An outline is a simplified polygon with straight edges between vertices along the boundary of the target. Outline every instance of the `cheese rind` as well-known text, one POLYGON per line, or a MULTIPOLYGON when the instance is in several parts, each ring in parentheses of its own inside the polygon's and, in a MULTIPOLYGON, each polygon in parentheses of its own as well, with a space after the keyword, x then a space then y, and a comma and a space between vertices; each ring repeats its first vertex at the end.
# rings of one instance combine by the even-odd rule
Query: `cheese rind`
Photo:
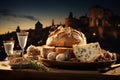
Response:
POLYGON ((101 53, 101 49, 99 43, 97 42, 95 43, 91 43, 84 45, 73 45, 73 51, 77 59, 78 59, 82 62, 93 62, 99 57, 101 53))

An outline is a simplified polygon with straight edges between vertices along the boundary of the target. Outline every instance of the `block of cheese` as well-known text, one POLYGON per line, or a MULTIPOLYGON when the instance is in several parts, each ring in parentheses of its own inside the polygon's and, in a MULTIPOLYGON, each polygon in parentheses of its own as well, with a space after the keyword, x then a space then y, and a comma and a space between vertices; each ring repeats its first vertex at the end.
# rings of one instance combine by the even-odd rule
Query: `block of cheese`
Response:
POLYGON ((49 46, 43 45, 41 49, 41 57, 45 58, 46 60, 47 58, 48 53, 53 52, 55 52, 55 47, 51 46, 49 46))
POLYGON ((69 54, 67 55, 71 58, 75 57, 73 52, 73 48, 61 47, 56 47, 55 51, 56 51, 57 54, 63 53, 66 54, 64 53, 69 54))
POLYGON ((91 43, 83 45, 73 45, 73 51, 76 57, 76 58, 80 60, 80 62, 93 62, 99 57, 101 53, 101 49, 99 43, 97 42, 95 43, 91 43))

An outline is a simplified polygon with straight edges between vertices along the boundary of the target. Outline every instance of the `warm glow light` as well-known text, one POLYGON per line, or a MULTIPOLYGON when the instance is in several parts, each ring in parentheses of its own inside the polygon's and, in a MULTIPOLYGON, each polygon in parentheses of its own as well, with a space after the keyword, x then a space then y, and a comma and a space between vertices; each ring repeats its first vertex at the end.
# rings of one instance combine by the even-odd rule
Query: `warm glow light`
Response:
POLYGON ((42 42, 42 40, 38 41, 38 44, 41 44, 42 42))
POLYGON ((19 48, 19 45, 17 45, 17 48, 19 48))
POLYGON ((96 36, 96 33, 94 31, 93 36, 96 36))
POLYGON ((4 48, 4 46, 1 46, 1 48, 4 48))
MULTIPOLYGON (((1 22, 0 27, 0 34, 3 34, 14 31, 16 30, 17 26, 20 26, 20 29, 22 30, 26 29, 24 30, 29 29, 35 29, 35 24, 37 23, 37 19, 36 21, 34 21, 24 19, 20 19, 14 18, 16 19, 12 18, 10 18, 14 21, 9 21, 5 20, 1 22)), ((56 20, 55 21, 55 24, 59 24, 61 23, 59 22, 64 23, 64 18, 62 18, 58 19, 54 18, 50 17, 52 18, 47 17, 43 17, 42 20, 38 20, 43 24, 43 28, 50 26, 52 23, 52 19, 56 20)))
POLYGON ((120 24, 118 24, 118 27, 120 27, 120 24))

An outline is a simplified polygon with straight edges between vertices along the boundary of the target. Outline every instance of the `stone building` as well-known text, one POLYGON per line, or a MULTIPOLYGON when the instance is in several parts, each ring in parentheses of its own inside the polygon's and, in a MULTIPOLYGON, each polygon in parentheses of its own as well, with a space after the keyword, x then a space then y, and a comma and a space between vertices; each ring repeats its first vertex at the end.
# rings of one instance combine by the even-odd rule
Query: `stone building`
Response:
POLYGON ((54 22, 54 19, 52 19, 52 23, 50 27, 51 27, 50 32, 55 30, 57 27, 54 22))
POLYGON ((73 18, 73 14, 74 13, 70 12, 68 17, 66 18, 65 19, 65 26, 68 27, 77 28, 79 26, 78 22, 79 24, 79 20, 74 17, 73 18))
POLYGON ((87 15, 80 16, 79 18, 73 17, 73 13, 71 12, 70 12, 68 17, 66 18, 65 19, 65 27, 72 27, 72 28, 85 32, 82 30, 86 30, 84 29, 89 26, 89 17, 88 19, 87 15))
POLYGON ((16 32, 20 32, 20 26, 17 26, 16 31, 16 32))
POLYGON ((42 34, 43 24, 42 25, 40 21, 38 21, 35 25, 35 34, 38 35, 42 34))
POLYGON ((112 15, 112 11, 111 11, 108 9, 102 8, 104 7, 98 6, 97 5, 95 6, 90 8, 89 11, 89 26, 91 27, 95 27, 96 25, 96 27, 100 26, 104 27, 105 26, 111 26, 110 22, 110 18, 112 15))
POLYGON ((88 27, 89 25, 89 17, 88 19, 87 14, 84 15, 80 17, 79 16, 80 24, 80 25, 84 27, 88 27))

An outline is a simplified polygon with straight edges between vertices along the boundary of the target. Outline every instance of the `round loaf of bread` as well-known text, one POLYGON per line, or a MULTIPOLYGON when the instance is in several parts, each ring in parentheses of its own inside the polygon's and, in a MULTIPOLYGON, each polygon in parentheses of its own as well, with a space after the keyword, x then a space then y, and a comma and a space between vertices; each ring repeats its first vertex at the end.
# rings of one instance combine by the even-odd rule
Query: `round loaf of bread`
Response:
POLYGON ((86 39, 85 35, 81 32, 69 27, 64 27, 66 28, 60 27, 57 28, 57 29, 50 34, 46 42, 46 45, 51 46, 61 46, 68 47, 72 47, 72 45, 77 44, 86 44, 86 39))

